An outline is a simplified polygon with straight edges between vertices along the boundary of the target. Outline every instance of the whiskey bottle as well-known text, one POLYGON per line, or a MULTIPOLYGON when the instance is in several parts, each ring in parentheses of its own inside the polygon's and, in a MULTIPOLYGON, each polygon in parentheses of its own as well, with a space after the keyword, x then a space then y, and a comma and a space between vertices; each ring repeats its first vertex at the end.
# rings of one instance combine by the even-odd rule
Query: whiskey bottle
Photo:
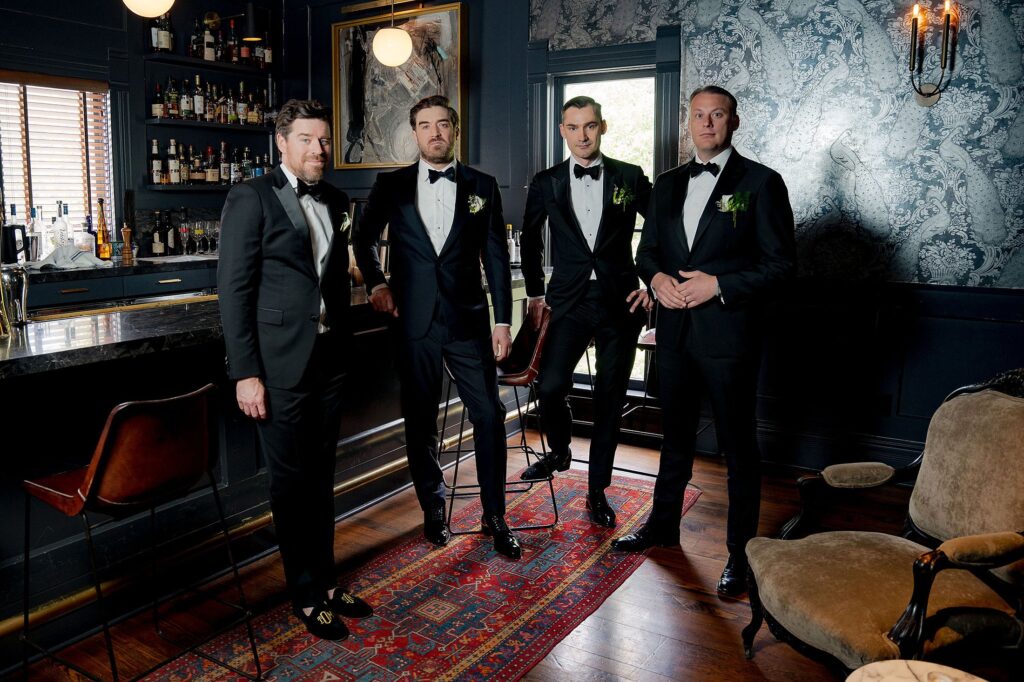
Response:
POLYGON ((174 37, 173 30, 168 13, 164 13, 159 20, 159 27, 157 32, 158 50, 161 52, 173 52, 174 44, 174 37))
POLYGON ((195 78, 195 84, 193 92, 193 106, 194 116, 196 120, 203 120, 205 117, 205 97, 200 75, 196 73, 195 78))
POLYGON ((169 143, 167 154, 168 183, 176 185, 181 183, 181 175, 176 140, 172 138, 169 143))
POLYGON ((177 119, 181 117, 180 104, 180 94, 177 88, 177 82, 173 79, 169 79, 165 96, 165 108, 167 117, 177 119))
POLYGON ((182 89, 179 98, 181 118, 184 120, 194 120, 194 100, 190 82, 187 78, 182 80, 182 89))
POLYGON ((206 184, 219 184, 220 180, 219 171, 220 167, 215 157, 215 154, 212 145, 207 145, 205 165, 206 173, 206 184))
POLYGON ((216 122, 216 90, 208 81, 206 88, 206 94, 204 99, 205 105, 205 121, 210 122, 216 122))
POLYGON ((162 118, 166 115, 164 103, 164 96, 159 83, 157 83, 155 87, 155 92, 152 100, 151 101, 151 116, 154 118, 162 118))
POLYGON ((242 168, 239 159, 239 152, 237 146, 233 148, 232 152, 230 168, 230 182, 232 185, 242 181, 244 178, 242 172, 242 168))
POLYGON ((264 54, 263 67, 268 70, 271 68, 273 60, 273 53, 269 36, 269 32, 265 32, 263 43, 264 54))
POLYGON ((213 35, 208 26, 206 27, 203 34, 203 51, 202 58, 206 61, 216 61, 215 40, 213 35))
POLYGON ((173 225, 171 211, 168 211, 164 213, 166 232, 166 246, 168 255, 175 255, 179 252, 178 243, 176 237, 176 231, 173 225))
POLYGON ((253 61, 255 66, 260 69, 265 69, 265 55, 264 44, 262 40, 256 42, 253 51, 253 61))
POLYGON ((229 87, 227 97, 225 103, 226 113, 227 119, 226 123, 231 124, 238 124, 238 112, 236 103, 233 92, 229 87))
POLYGON ((253 93, 248 93, 248 104, 247 125, 260 125, 262 122, 262 108, 258 101, 254 97, 253 93))
POLYGON ((98 212, 96 230, 96 257, 105 260, 110 260, 112 255, 111 234, 108 225, 105 213, 104 198, 100 197, 98 200, 98 212))
POLYGON ((243 180, 248 180, 254 178, 252 161, 250 155, 250 149, 246 146, 243 152, 241 164, 241 171, 243 180))
POLYGON ((220 142, 219 165, 219 183, 222 185, 228 185, 231 181, 231 176, 230 161, 227 149, 227 144, 224 140, 220 142))
POLYGON ((193 58, 202 59, 204 50, 203 35, 200 29, 200 22, 198 16, 194 20, 193 28, 189 43, 189 51, 188 55, 193 58))
POLYGON ((239 53, 237 36, 235 30, 235 23, 233 18, 229 22, 229 31, 225 51, 225 61, 237 64, 239 61, 239 53))
POLYGON ((238 44, 239 56, 238 63, 244 65, 249 65, 252 61, 252 51, 251 44, 243 38, 238 44))
POLYGON ((161 184, 163 175, 163 161, 160 155, 158 144, 158 140, 154 138, 152 141, 150 159, 151 184, 161 184))
POLYGON ((249 111, 248 102, 246 98, 244 80, 239 85, 239 95, 236 101, 236 108, 237 122, 241 125, 248 125, 248 113, 249 111))

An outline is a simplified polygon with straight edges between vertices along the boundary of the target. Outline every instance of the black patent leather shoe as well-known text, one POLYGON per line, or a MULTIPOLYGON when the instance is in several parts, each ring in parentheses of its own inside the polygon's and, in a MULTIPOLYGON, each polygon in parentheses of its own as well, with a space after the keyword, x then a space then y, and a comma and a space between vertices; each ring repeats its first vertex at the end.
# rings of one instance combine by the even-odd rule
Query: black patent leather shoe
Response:
POLYGON ((373 614, 373 610, 371 606, 359 597, 351 594, 339 587, 335 589, 333 596, 328 599, 328 605, 336 616, 355 619, 368 617, 373 614))
POLYGON ((586 505, 591 521, 595 524, 610 528, 614 528, 616 524, 616 515, 614 510, 607 501, 606 497, 603 491, 590 491, 587 497, 586 505))
POLYGON ((641 552, 655 546, 666 547, 674 547, 679 545, 679 532, 677 527, 674 532, 663 531, 651 525, 646 524, 635 532, 616 539, 612 542, 612 549, 620 551, 635 552, 641 552))
POLYGON ((349 634, 348 628, 341 619, 337 616, 326 602, 322 601, 313 606, 310 614, 305 614, 303 608, 295 607, 293 613, 305 626, 312 635, 321 639, 333 641, 345 640, 349 634))
POLYGON ((482 527, 484 534, 494 538, 494 547, 497 552, 515 561, 521 559, 522 551, 517 539, 510 529, 502 516, 498 515, 491 515, 482 517, 482 527))
POLYGON ((747 572, 748 566, 746 561, 730 556, 728 561, 718 582, 716 590, 718 594, 725 596, 734 597, 741 595, 747 590, 747 572))
POLYGON ((544 457, 538 457, 537 461, 528 467, 521 475, 521 480, 534 480, 545 479, 552 475, 555 471, 565 471, 569 469, 571 464, 572 458, 571 450, 568 450, 564 453, 559 454, 552 452, 547 453, 544 457))
POLYGON ((445 508, 442 506, 430 510, 424 513, 424 526, 423 531, 424 537, 436 546, 445 546, 450 539, 450 532, 445 523, 445 508))

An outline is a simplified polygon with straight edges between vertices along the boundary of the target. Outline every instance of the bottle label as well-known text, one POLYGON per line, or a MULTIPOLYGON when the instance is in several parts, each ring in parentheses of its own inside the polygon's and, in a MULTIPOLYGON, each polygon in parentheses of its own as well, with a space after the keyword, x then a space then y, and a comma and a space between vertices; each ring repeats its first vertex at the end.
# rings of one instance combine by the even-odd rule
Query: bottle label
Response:
POLYGON ((194 95, 194 109, 197 113, 201 112, 205 114, 205 103, 204 96, 200 94, 194 95))
POLYGON ((240 58, 247 60, 251 57, 251 49, 247 43, 243 43, 240 49, 240 58))
POLYGON ((181 184, 181 176, 180 172, 178 168, 172 168, 169 172, 169 180, 170 184, 181 184))
POLYGON ((163 30, 159 30, 157 33, 158 47, 162 50, 166 50, 170 51, 172 49, 171 42, 171 36, 170 32, 163 30))
POLYGON ((220 177, 219 166, 213 166, 208 168, 206 174, 206 181, 209 183, 219 183, 220 177))
POLYGON ((165 111, 164 106, 162 102, 158 103, 153 103, 151 109, 151 113, 152 117, 157 118, 161 118, 165 116, 165 111))
POLYGON ((264 50, 264 62, 268 65, 272 64, 273 58, 272 50, 268 45, 264 50))

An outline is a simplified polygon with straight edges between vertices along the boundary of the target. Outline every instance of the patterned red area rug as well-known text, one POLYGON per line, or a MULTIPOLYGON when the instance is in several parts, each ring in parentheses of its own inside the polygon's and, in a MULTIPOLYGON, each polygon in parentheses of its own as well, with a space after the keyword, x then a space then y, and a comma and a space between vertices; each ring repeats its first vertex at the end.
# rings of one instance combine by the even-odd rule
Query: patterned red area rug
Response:
MULTIPOLYGON (((618 528, 608 529, 590 523, 585 508, 587 473, 571 471, 558 475, 554 482, 560 517, 554 528, 518 532, 524 556, 514 563, 495 553, 490 539, 478 534, 455 536, 446 548, 434 548, 417 533, 341 580, 376 608, 373 618, 348 622, 352 634, 343 642, 328 642, 311 637, 285 604, 255 619, 256 636, 266 679, 286 681, 371 680, 518 680, 604 601, 645 560, 645 555, 611 551, 610 540, 641 525, 650 510, 653 480, 616 476, 606 495, 617 512, 618 528)), ((511 525, 551 522, 552 513, 547 485, 536 484, 531 491, 510 498, 507 519, 511 525)), ((238 677, 200 658, 188 654, 156 672, 148 680, 226 680, 238 677)), ((245 671, 253 666, 242 627, 203 647, 209 654, 228 660, 245 671)), ((480 503, 476 501, 454 516, 454 528, 479 527, 480 503)), ((694 504, 701 492, 693 486, 685 491, 684 512, 694 504)))

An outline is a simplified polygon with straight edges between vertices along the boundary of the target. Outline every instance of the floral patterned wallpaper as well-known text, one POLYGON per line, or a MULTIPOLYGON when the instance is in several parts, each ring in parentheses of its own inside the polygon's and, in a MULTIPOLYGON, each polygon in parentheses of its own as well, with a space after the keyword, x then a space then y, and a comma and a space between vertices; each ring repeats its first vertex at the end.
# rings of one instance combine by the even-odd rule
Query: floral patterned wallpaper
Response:
MULTIPOLYGON (((653 40, 657 26, 679 24, 682 28, 682 97, 699 85, 714 82, 738 96, 741 125, 733 140, 740 153, 777 169, 786 179, 796 216, 802 271, 810 275, 1024 289, 1024 4, 1018 0, 954 0, 961 26, 956 41, 952 84, 931 109, 917 105, 908 78, 910 0, 670 0, 531 0, 531 40, 548 39, 552 51, 653 40)), ((940 0, 923 0, 920 4, 933 23, 925 38, 925 74, 938 74, 940 0)), ((681 160, 690 158, 683 126, 681 160)))

